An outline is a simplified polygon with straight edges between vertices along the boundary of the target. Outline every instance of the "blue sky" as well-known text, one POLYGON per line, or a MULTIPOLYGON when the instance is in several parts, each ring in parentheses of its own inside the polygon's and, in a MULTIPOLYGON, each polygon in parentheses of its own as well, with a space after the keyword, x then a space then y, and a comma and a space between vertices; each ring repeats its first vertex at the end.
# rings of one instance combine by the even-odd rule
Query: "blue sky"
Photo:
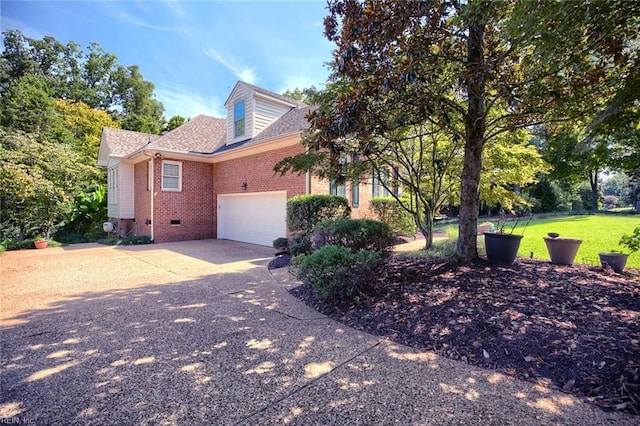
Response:
POLYGON ((145 79, 154 83, 156 98, 164 104, 166 118, 178 114, 187 117, 203 114, 225 116, 223 105, 230 91, 239 79, 278 93, 298 87, 321 86, 326 80, 329 72, 326 65, 331 59, 332 44, 324 38, 322 22, 327 13, 325 1, 155 1, 1 1, 0 8, 1 30, 18 29, 31 39, 51 35, 64 44, 72 40, 84 48, 91 42, 98 42, 105 51, 115 54, 122 65, 138 65, 145 79))

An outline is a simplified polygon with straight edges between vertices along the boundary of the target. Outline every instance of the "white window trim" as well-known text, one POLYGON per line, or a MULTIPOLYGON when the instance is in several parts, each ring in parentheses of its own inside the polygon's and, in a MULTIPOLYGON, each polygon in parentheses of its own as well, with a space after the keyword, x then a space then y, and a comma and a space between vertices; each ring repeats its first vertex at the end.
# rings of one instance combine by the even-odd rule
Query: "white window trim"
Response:
POLYGON ((247 104, 245 100, 237 100, 233 105, 233 118, 234 134, 234 138, 244 137, 246 134, 246 114, 247 104), (241 102, 243 107, 242 112, 242 118, 238 118, 236 114, 236 108, 241 102), (242 127, 241 132, 238 132, 238 124, 241 119, 242 121, 242 127))
POLYGON ((182 162, 167 160, 163 160, 161 167, 161 174, 162 180, 161 187, 162 191, 167 192, 182 192, 182 162), (164 165, 167 164, 172 164, 178 166, 178 188, 165 188, 165 182, 164 165))

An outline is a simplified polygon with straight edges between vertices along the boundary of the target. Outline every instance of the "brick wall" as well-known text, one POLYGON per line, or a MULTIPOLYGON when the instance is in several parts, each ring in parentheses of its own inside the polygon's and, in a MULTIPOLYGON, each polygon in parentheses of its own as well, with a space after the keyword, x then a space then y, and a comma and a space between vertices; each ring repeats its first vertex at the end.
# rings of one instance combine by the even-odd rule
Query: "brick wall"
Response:
MULTIPOLYGON (((212 172, 213 168, 211 164, 188 161, 180 161, 182 165, 182 192, 162 191, 161 184, 162 160, 155 160, 154 183, 155 192, 154 209, 154 236, 156 242, 163 242, 215 238, 214 217, 214 197, 212 189, 212 172), (179 221, 179 224, 172 224, 171 221, 179 221)), ((173 160, 168 157, 163 160, 173 160)))
MULTIPOLYGON (((305 194, 306 188, 306 174, 299 175, 295 173, 282 176, 274 173, 273 168, 276 163, 285 157, 295 155, 304 151, 304 147, 300 144, 288 147, 274 150, 214 164, 212 177, 213 185, 214 203, 216 203, 218 194, 250 193, 255 192, 281 191, 286 190, 288 198, 296 195, 305 194), (246 190, 241 187, 245 181, 247 185, 246 190)), ((217 223, 214 218, 214 231, 217 231, 217 223)))
MULTIPOLYGON (((162 159, 155 160, 154 180, 153 185, 155 193, 154 204, 154 236, 156 242, 163 242, 217 238, 217 194, 227 194, 278 191, 286 190, 287 198, 306 193, 306 174, 289 174, 282 176, 273 172, 274 165, 283 158, 303 152, 304 148, 301 144, 257 154, 213 164, 188 161, 180 161, 182 165, 182 192, 161 191, 162 159), (247 185, 246 190, 241 187, 245 181, 247 185), (181 221, 173 226, 170 221, 181 221)), ((148 183, 148 165, 149 161, 135 164, 135 234, 151 236, 151 197, 147 187, 148 183)), ((369 206, 372 193, 370 178, 359 184, 360 202, 358 207, 352 207, 352 218, 372 217, 369 206)), ((329 194, 329 182, 311 176, 309 188, 312 194, 329 194)), ((348 183, 346 187, 346 195, 351 205, 352 186, 348 183)), ((163 160, 179 161, 167 157, 163 160)))
POLYGON ((136 164, 134 168, 135 192, 134 197, 135 214, 134 233, 135 235, 144 236, 151 236, 151 227, 150 223, 151 215, 151 193, 148 189, 148 176, 150 160, 136 164))
MULTIPOLYGON (((352 201, 352 195, 353 189, 351 181, 345 184, 345 195, 352 209, 351 218, 372 218, 373 215, 369 207, 370 201, 372 197, 372 191, 371 178, 365 178, 359 184, 359 202, 357 207, 353 206, 352 201)), ((317 178, 318 177, 312 177, 310 186, 312 194, 329 194, 330 188, 329 181, 317 178)))

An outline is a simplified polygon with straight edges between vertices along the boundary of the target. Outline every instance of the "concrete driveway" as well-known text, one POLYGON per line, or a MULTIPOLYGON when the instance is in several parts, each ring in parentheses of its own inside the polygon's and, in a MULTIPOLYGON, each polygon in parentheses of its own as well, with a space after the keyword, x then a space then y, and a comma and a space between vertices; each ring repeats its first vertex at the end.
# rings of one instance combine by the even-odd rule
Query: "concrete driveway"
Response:
POLYGON ((119 248, 95 245, 10 252, 0 257, 1 305, 0 420, 34 424, 290 424, 637 424, 636 417, 604 413, 568 395, 552 392, 544 386, 516 381, 497 373, 441 358, 429 352, 415 351, 348 328, 317 313, 288 294, 286 288, 294 284, 284 269, 270 272, 265 268, 274 251, 268 248, 226 241, 209 240, 119 248))

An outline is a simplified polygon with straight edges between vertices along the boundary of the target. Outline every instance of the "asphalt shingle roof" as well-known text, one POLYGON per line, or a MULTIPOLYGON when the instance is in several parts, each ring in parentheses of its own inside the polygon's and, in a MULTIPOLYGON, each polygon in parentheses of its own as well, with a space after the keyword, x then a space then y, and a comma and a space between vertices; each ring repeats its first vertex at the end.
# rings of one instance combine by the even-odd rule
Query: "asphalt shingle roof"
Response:
POLYGON ((131 131, 109 128, 103 128, 103 136, 106 140, 110 156, 119 157, 125 157, 143 149, 165 150, 170 151, 187 153, 215 154, 230 151, 241 147, 254 145, 287 135, 303 131, 310 126, 305 117, 312 108, 303 103, 246 83, 242 83, 259 93, 296 105, 255 137, 238 143, 226 145, 226 120, 204 115, 198 115, 186 123, 161 136, 131 131))
POLYGON ((213 151, 220 146, 225 144, 226 140, 226 122, 224 119, 212 117, 204 115, 198 115, 183 125, 174 129, 157 139, 149 145, 149 149, 169 150, 174 151, 189 152, 208 153, 213 151))
POLYGON ((159 138, 161 136, 126 130, 105 127, 103 130, 103 136, 108 146, 110 155, 114 157, 124 157, 140 149, 149 143, 159 138))

